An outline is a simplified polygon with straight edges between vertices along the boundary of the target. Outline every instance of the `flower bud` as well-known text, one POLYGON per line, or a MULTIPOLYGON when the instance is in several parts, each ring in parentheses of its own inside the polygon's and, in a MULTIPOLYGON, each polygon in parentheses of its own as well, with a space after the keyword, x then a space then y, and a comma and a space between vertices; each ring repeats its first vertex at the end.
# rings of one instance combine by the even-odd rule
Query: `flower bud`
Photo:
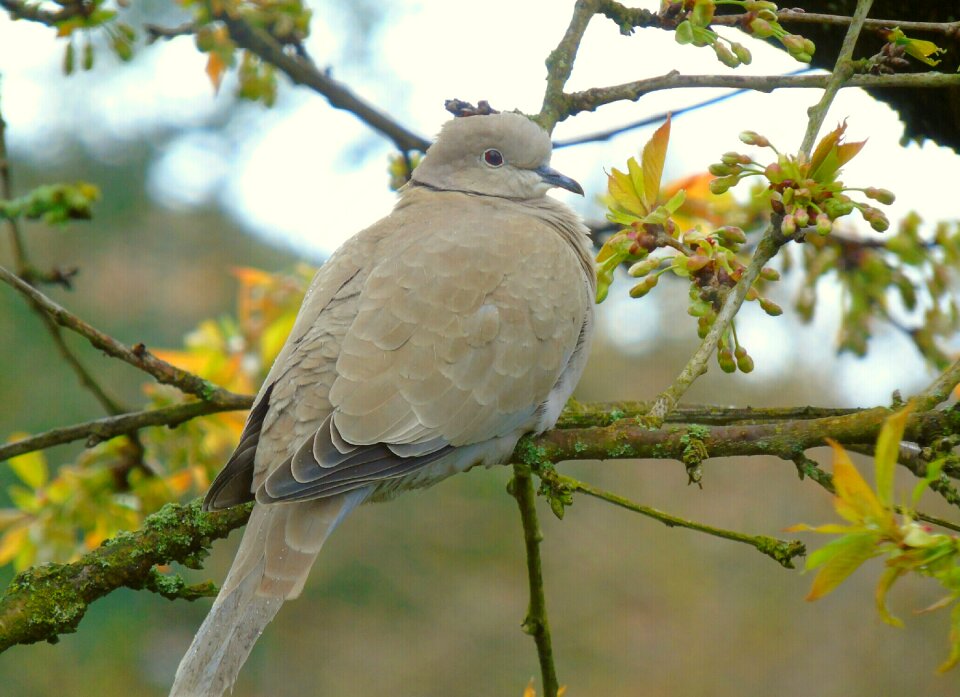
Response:
POLYGON ((780 280, 780 274, 777 270, 770 267, 761 268, 760 277, 768 281, 776 281, 780 280))
POLYGON ((884 189, 872 187, 869 187, 864 190, 866 196, 879 202, 886 205, 891 205, 895 200, 895 195, 891 191, 884 189))
POLYGON ((746 144, 751 145, 755 145, 759 147, 768 147, 770 144, 767 138, 754 131, 744 131, 739 134, 739 139, 746 144))
POLYGON ((764 312, 771 316, 778 316, 784 312, 780 306, 766 298, 760 298, 759 303, 764 312))
POLYGON ((735 68, 741 64, 739 57, 725 45, 718 41, 713 44, 714 51, 717 57, 726 67, 735 68))
POLYGON ((740 43, 733 42, 730 47, 734 54, 739 60, 742 65, 749 65, 752 61, 752 55, 748 49, 740 43))
POLYGON ((693 26, 689 21, 685 21, 678 25, 674 33, 676 42, 682 45, 690 44, 693 43, 694 38, 693 33, 693 26))
POLYGON ((720 368, 727 373, 732 373, 736 371, 736 365, 732 353, 729 348, 723 347, 717 351, 717 358, 720 368))
POLYGON ((628 274, 633 277, 641 277, 645 276, 658 267, 661 261, 660 257, 648 258, 633 264, 629 269, 628 274))
POLYGON ((796 233, 796 222, 792 214, 788 214, 783 217, 781 224, 781 232, 786 236, 791 236, 796 233))
POLYGON ((727 176, 739 172, 739 166, 732 166, 721 162, 722 163, 712 163, 707 170, 712 174, 719 177, 722 176, 727 176))
POLYGON ((765 168, 764 173, 767 179, 773 183, 780 183, 783 179, 783 169, 778 163, 771 163, 765 168))
POLYGON ((738 182, 738 178, 735 176, 728 176, 724 177, 719 177, 710 181, 709 185, 710 191, 716 195, 723 194, 738 182))
POLYGON ((806 208, 800 208, 795 211, 794 216, 796 222, 797 228, 802 228, 806 227, 809 223, 809 217, 806 208))
POLYGON ((762 39, 768 38, 774 34, 774 28, 767 20, 756 17, 749 23, 748 27, 749 33, 750 33, 757 38, 762 39))
POLYGON ((632 287, 629 292, 630 296, 634 298, 640 298, 644 296, 657 285, 659 279, 659 275, 650 275, 645 278, 639 283, 632 287))
POLYGON ((832 223, 829 217, 826 213, 821 213, 816 216, 816 229, 817 233, 823 236, 828 235, 832 229, 832 223))
POLYGON ((742 244, 746 242, 746 238, 745 234, 741 228, 733 226, 725 226, 717 229, 716 233, 718 236, 728 243, 742 244))

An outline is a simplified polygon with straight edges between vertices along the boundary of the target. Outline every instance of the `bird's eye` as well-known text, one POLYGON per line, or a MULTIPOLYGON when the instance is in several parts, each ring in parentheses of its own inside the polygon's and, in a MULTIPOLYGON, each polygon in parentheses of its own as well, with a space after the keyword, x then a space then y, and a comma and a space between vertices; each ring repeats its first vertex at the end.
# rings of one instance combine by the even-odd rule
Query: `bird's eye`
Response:
POLYGON ((500 167, 504 161, 503 157, 500 151, 495 149, 487 149, 483 154, 483 158, 486 163, 487 164, 492 167, 500 167))

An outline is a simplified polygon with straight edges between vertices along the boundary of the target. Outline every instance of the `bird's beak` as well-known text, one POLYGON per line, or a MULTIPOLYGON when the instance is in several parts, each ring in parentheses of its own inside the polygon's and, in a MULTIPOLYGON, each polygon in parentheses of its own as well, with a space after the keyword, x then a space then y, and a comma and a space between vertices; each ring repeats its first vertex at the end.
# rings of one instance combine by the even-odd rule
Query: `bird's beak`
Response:
POLYGON ((546 165, 533 170, 540 176, 542 181, 552 186, 559 187, 580 195, 584 195, 584 191, 579 183, 546 165))

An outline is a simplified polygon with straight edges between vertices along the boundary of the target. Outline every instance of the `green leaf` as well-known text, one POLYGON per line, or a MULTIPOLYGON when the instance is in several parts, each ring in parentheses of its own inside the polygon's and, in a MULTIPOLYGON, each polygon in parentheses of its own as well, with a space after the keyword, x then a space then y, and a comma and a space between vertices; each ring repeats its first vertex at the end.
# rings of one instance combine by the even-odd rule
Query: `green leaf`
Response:
POLYGON ((953 609, 951 613, 951 627, 950 632, 951 650, 947 659, 939 666, 937 670, 942 673, 950 670, 960 663, 960 602, 953 609))
POLYGON ((881 503, 888 507, 893 506, 894 475, 896 466, 898 462, 900 445, 911 408, 909 406, 889 417, 885 420, 877 441, 875 457, 875 469, 877 494, 881 503))
POLYGON ((809 556, 806 565, 808 569, 820 567, 806 599, 811 601, 822 597, 831 592, 866 561, 879 553, 877 547, 878 533, 870 532, 852 533, 832 541, 809 556))
POLYGON ((899 627, 903 627, 903 622, 889 612, 886 602, 886 597, 890 589, 897 580, 905 573, 904 569, 896 567, 888 567, 881 576, 878 582, 875 592, 875 598, 877 610, 884 622, 892 626, 899 627))

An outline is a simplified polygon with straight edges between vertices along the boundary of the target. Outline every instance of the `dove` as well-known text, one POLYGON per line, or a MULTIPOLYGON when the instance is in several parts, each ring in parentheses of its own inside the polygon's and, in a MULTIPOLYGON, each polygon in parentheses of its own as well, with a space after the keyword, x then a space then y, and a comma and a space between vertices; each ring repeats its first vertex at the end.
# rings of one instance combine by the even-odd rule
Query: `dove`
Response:
POLYGON ((292 330, 255 399, 236 449, 205 495, 204 510, 220 510, 249 501, 256 501, 234 560, 216 600, 178 668, 170 697, 213 697, 231 688, 253 645, 285 601, 298 597, 323 543, 346 515, 362 503, 386 500, 405 490, 429 486, 472 467, 505 464, 522 436, 552 428, 583 372, 592 335, 595 277, 587 229, 575 211, 545 193, 555 186, 583 195, 581 185, 550 167, 551 140, 543 128, 519 113, 497 112, 457 117, 447 122, 400 193, 392 213, 346 241, 319 269, 308 290, 292 330))

